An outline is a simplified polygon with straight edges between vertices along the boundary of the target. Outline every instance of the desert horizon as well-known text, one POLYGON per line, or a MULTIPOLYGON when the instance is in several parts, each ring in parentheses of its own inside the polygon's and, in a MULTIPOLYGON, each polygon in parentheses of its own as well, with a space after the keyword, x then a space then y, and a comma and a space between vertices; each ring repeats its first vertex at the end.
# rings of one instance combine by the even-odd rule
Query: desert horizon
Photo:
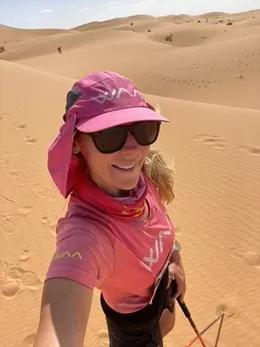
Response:
MULTIPOLYGON (((177 237, 181 244, 187 280, 186 302, 200 331, 224 312, 224 319, 218 347, 259 347, 260 301, 257 294, 260 283, 260 215, 259 211, 260 185, 260 9, 238 13, 212 12, 194 16, 185 14, 161 16, 139 15, 83 24, 69 29, 21 29, 0 25, 0 124, 1 144, 0 148, 1 186, 0 202, 1 212, 0 235, 0 345, 4 347, 28 347, 33 345, 38 324, 43 283, 55 246, 55 229, 57 221, 66 211, 67 201, 60 196, 48 173, 46 160, 48 148, 62 124, 66 95, 76 80, 93 71, 115 71, 133 80, 139 90, 143 92, 148 102, 159 108, 161 113, 170 119, 170 123, 163 126, 158 140, 154 145, 175 168, 175 201, 166 207, 177 229, 177 237)), ((84 346, 107 347, 108 341, 105 320, 99 304, 99 291, 95 292, 84 346)), ((176 326, 165 339, 165 347, 187 346, 195 334, 178 306, 176 326)), ((217 322, 204 336, 208 347, 214 347, 218 327, 217 322)), ((200 346, 197 341, 191 346, 200 346)))

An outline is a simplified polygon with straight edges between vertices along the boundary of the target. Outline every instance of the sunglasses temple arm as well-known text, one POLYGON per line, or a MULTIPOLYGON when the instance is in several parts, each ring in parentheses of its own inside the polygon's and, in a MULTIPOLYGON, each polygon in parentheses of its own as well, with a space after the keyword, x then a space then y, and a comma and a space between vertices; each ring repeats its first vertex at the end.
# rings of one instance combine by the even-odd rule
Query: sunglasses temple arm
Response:
POLYGON ((200 335, 200 334, 196 326, 191 317, 191 315, 185 303, 180 300, 180 297, 178 297, 177 300, 184 314, 188 319, 191 325, 203 347, 207 347, 206 346, 200 335))

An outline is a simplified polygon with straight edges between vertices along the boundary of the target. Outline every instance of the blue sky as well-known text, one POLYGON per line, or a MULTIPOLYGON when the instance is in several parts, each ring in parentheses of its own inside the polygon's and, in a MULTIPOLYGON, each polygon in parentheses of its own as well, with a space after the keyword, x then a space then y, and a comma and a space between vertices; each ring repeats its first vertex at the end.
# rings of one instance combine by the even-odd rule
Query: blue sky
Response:
POLYGON ((213 11, 221 11, 230 13, 235 12, 239 12, 254 9, 260 9, 260 0, 164 0, 0 0, 0 24, 16 27, 25 28, 69 28, 89 22, 94 21, 100 21, 117 17, 123 17, 138 14, 148 14, 158 16, 173 14, 200 14, 213 11))

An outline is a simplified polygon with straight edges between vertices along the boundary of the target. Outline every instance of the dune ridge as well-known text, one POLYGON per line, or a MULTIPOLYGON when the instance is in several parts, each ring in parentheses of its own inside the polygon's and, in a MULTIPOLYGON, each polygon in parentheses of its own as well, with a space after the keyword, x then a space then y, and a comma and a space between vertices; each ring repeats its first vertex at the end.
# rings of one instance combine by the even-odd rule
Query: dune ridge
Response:
POLYGON ((109 70, 116 70, 135 80, 139 87, 146 93, 202 102, 259 109, 260 105, 258 95, 260 75, 260 10, 237 14, 229 14, 211 13, 198 16, 168 16, 163 17, 141 16, 115 19, 99 23, 91 23, 59 33, 55 32, 48 36, 44 30, 42 36, 28 38, 18 44, 11 46, 0 54, 0 58, 4 60, 15 61, 19 63, 72 78, 78 78, 87 73, 98 69, 109 70), (233 25, 226 25, 231 18, 233 25), (63 51, 61 55, 58 51, 58 47, 63 51), (131 69, 134 63, 136 69, 131 69), (250 93, 243 92, 250 89, 250 93), (71 65, 71 60, 76 63, 71 65), (176 23, 181 20, 180 24, 176 23))

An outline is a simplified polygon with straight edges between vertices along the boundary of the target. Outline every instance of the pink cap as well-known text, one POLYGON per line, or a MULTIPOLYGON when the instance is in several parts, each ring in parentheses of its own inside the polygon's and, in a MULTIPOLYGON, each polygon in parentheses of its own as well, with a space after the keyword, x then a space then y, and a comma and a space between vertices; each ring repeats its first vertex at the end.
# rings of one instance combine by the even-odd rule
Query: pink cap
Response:
POLYGON ((79 160, 72 153, 73 136, 76 129, 89 133, 128 123, 149 120, 168 122, 168 120, 160 114, 156 112, 154 108, 145 101, 142 95, 135 87, 133 82, 117 73, 105 71, 93 73, 84 77, 75 83, 72 89, 67 95, 67 99, 66 112, 64 116, 65 123, 60 129, 60 133, 49 148, 48 157, 48 167, 51 177, 65 199, 73 189, 76 182, 80 164, 79 160))

